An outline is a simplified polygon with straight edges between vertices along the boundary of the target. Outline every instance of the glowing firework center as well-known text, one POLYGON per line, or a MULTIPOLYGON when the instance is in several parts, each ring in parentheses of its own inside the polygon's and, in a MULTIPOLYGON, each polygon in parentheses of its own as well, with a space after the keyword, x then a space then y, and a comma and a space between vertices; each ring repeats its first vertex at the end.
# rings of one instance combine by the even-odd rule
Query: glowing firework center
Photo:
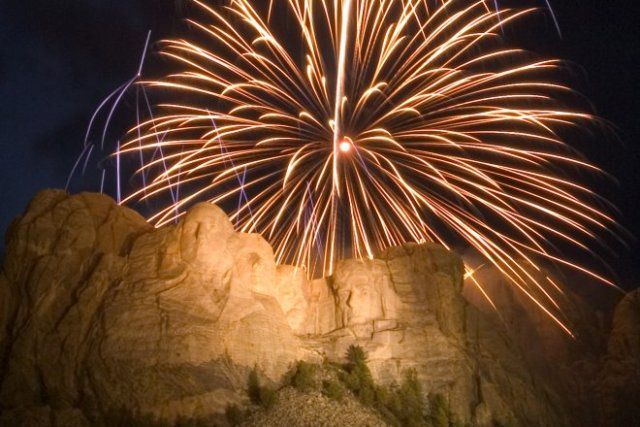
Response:
POLYGON ((342 153, 346 154, 350 152, 352 150, 353 146, 353 142, 350 138, 346 137, 344 137, 341 141, 339 145, 339 149, 342 153))

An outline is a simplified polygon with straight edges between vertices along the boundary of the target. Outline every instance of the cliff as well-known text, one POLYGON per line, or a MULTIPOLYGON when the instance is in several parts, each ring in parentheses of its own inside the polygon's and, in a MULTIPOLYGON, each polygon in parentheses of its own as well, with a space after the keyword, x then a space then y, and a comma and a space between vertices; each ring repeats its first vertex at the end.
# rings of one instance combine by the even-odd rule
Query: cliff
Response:
MULTIPOLYGON (((23 215, 16 219, 7 233, 5 262, 0 278, 0 425, 74 426, 109 425, 109 415, 118 410, 175 424, 178 420, 208 420, 224 424, 224 410, 231 405, 247 405, 246 376, 255 367, 274 385, 296 361, 342 360, 349 345, 357 344, 367 351, 374 379, 386 384, 397 380, 406 369, 415 369, 425 394, 441 394, 461 422, 473 425, 577 425, 576 403, 568 395, 565 369, 573 370, 574 358, 563 356, 561 366, 547 358, 530 357, 538 345, 555 355, 574 351, 575 345, 551 325, 514 312, 505 314, 529 326, 514 334, 501 317, 484 307, 464 285, 462 258, 436 245, 408 245, 390 249, 372 261, 342 260, 332 278, 309 281, 300 269, 276 265, 272 248, 261 236, 237 233, 222 210, 212 205, 197 205, 176 225, 155 229, 134 211, 120 206, 106 196, 88 193, 70 196, 59 190, 46 190, 36 196, 23 215)), ((617 411, 616 393, 638 386, 623 379, 638 372, 640 326, 637 298, 628 297, 617 314, 608 358, 598 383, 610 402, 607 411, 617 411)))

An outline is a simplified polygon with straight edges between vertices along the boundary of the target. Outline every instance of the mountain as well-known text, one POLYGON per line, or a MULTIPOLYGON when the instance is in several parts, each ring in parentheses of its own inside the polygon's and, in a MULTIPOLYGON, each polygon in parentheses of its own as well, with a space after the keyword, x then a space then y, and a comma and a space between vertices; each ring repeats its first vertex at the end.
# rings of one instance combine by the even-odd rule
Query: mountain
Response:
MULTIPOLYGON (((508 286, 500 286, 495 276, 492 284, 500 301, 508 303, 509 310, 491 310, 470 283, 465 284, 462 258, 435 244, 410 244, 390 249, 371 261, 341 260, 331 278, 309 280, 301 269, 276 264, 272 247, 260 235, 237 233, 222 209, 206 203, 193 207, 178 224, 154 229, 140 215, 103 195, 86 193, 71 196, 57 189, 40 192, 7 231, 6 253, 0 283, 0 425, 49 426, 113 425, 113 414, 130 413, 129 424, 151 419, 169 425, 187 421, 226 425, 228 407, 248 407, 247 377, 257 370, 264 382, 276 386, 298 361, 342 363, 350 346, 358 346, 366 352, 373 379, 381 384, 396 384, 407 370, 414 371, 425 396, 441 396, 460 425, 511 425, 534 426, 611 425, 615 421, 638 422, 640 387, 640 294, 629 294, 617 308, 609 341, 583 300, 567 293, 572 309, 567 312, 582 333, 573 340, 508 286)), ((281 425, 297 426, 295 414, 321 410, 320 397, 297 398, 283 389, 290 419, 281 425)), ((360 403, 348 399, 344 410, 352 414, 360 403)), ((365 416, 340 423, 369 424, 365 416)))

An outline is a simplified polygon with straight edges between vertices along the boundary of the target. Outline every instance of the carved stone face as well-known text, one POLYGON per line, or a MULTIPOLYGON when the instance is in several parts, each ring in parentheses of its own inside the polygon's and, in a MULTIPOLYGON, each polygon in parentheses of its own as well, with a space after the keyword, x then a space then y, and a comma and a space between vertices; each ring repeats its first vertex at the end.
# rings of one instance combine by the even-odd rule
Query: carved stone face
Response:
POLYGON ((353 325, 365 323, 375 320, 384 318, 384 314, 382 296, 383 296, 382 289, 383 277, 375 273, 370 266, 363 262, 349 260, 342 263, 336 272, 334 286, 337 292, 339 309, 343 326, 353 325))
POLYGON ((260 235, 254 234, 246 234, 238 233, 228 240, 229 253, 233 255, 233 279, 232 288, 244 288, 251 291, 275 296, 275 291, 276 270, 274 256, 272 248, 260 235))

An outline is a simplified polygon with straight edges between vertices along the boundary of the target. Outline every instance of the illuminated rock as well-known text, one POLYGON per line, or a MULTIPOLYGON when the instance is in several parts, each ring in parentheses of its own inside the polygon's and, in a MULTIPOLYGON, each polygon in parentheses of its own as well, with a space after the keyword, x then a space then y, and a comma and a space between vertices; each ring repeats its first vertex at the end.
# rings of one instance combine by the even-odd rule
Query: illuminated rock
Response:
POLYGON ((221 209, 204 204, 193 207, 178 224, 155 229, 136 213, 99 194, 70 195, 54 190, 40 193, 8 232, 6 258, 0 278, 0 424, 22 420, 29 425, 77 425, 100 422, 113 411, 152 415, 166 421, 219 417, 228 404, 244 404, 247 373, 255 366, 276 382, 295 360, 342 360, 349 345, 358 344, 366 350, 375 379, 386 384, 398 380, 406 369, 415 369, 426 394, 441 394, 461 422, 488 425, 498 422, 520 425, 567 425, 567 415, 551 387, 528 368, 522 353, 492 317, 468 304, 463 296, 463 266, 460 257, 436 245, 409 245, 390 249, 372 261, 339 261, 333 278, 308 280, 301 269, 276 265, 272 248, 261 236, 237 233, 221 209))
POLYGON ((467 303, 462 294, 464 267, 458 256, 438 245, 430 244, 420 245, 411 244, 390 249, 372 261, 349 260, 338 263, 334 277, 327 283, 335 300, 335 305, 323 304, 327 311, 320 317, 330 318, 335 311, 335 327, 322 330, 317 342, 317 350, 332 359, 341 359, 349 346, 355 343, 363 347, 368 354, 368 364, 379 381, 390 383, 398 380, 407 369, 415 369, 426 393, 443 395, 460 422, 472 422, 478 425, 492 425, 497 422, 519 425, 568 425, 560 400, 555 402, 550 391, 533 381, 521 354, 486 316, 467 303))
POLYGON ((295 333, 302 335, 315 332, 308 327, 308 318, 310 317, 308 300, 311 289, 311 285, 306 276, 306 272, 302 269, 286 265, 279 265, 276 271, 276 280, 275 295, 286 317, 289 324, 295 333))
POLYGON ((1 336, 6 363, 2 373, 1 405, 5 414, 8 409, 51 407, 57 412, 80 406, 88 419, 99 419, 104 411, 125 408, 171 420, 180 417, 199 417, 224 410, 228 403, 242 401, 247 373, 255 364, 268 376, 277 380, 294 360, 302 358, 300 346, 274 296, 276 271, 272 250, 261 237, 235 233, 229 220, 219 208, 207 204, 194 207, 178 225, 153 230, 139 215, 103 196, 88 193, 70 197, 59 191, 40 192, 23 216, 14 223, 9 234, 2 290, 2 330, 9 334, 1 336))

